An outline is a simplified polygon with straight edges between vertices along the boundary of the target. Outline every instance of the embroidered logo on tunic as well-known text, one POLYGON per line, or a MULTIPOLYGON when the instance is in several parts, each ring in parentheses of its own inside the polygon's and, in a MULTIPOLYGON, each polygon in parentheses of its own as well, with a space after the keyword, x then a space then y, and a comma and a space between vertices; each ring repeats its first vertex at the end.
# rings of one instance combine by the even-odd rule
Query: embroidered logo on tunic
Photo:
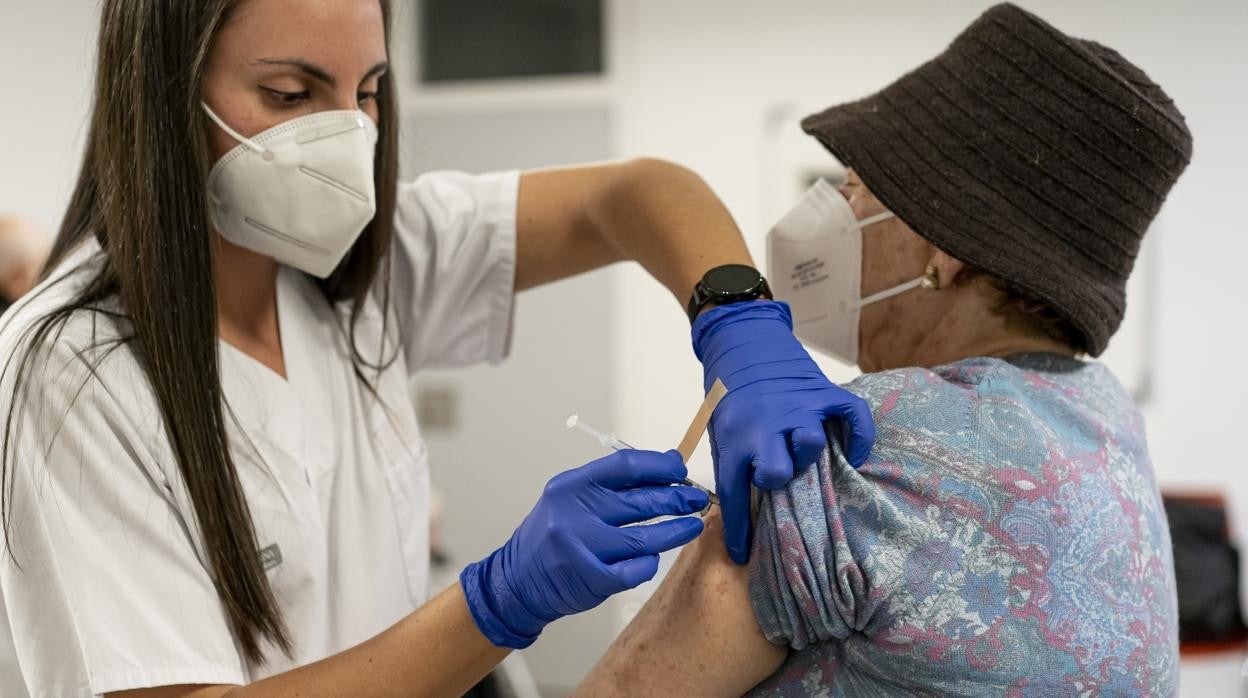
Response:
POLYGON ((276 542, 264 548, 260 552, 260 556, 263 568, 266 571, 274 568, 281 564, 283 560, 281 550, 276 542))

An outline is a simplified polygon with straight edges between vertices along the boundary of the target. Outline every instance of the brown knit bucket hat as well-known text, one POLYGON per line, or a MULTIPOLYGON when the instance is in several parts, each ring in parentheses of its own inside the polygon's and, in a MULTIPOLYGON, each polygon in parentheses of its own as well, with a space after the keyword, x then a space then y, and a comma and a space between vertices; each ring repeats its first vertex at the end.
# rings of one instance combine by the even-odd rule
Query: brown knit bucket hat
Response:
POLYGON ((880 201, 919 234, 945 252, 1047 302, 1084 334, 1089 353, 1099 356, 1120 324, 1126 307, 1125 287, 1143 236, 1191 156, 1191 137, 1181 113, 1158 85, 1115 51, 1092 41, 1071 38, 1035 16, 1009 3, 989 8, 941 54, 874 95, 806 118, 801 125, 848 167, 852 167, 880 201))

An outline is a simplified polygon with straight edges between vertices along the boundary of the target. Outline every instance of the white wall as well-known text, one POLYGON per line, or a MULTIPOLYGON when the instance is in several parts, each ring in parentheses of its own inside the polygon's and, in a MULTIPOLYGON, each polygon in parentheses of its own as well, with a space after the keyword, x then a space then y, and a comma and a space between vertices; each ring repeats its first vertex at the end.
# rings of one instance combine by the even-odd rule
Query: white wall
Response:
POLYGON ((0 5, 0 116, 0 212, 26 216, 52 231, 59 223, 77 175, 90 99, 98 9, 92 0, 3 0, 0 5))
MULTIPOLYGON (((585 275, 522 294, 517 300, 511 357, 501 366, 427 373, 416 380, 418 403, 428 399, 430 389, 454 394, 453 422, 445 428, 421 424, 430 450, 432 484, 444 496, 442 542, 459 566, 480 559, 505 542, 536 501, 546 481, 559 472, 605 455, 595 441, 564 426, 569 413, 579 413, 590 423, 606 425, 614 421, 610 368, 615 364, 616 348, 610 344, 610 319, 602 311, 611 306, 610 280, 602 275, 585 275)), ((611 117, 605 106, 565 108, 557 106, 516 108, 509 105, 440 107, 436 98, 412 96, 402 150, 410 166, 405 176, 429 170, 451 168, 477 172, 606 159, 610 154, 611 117)), ((552 624, 534 645, 522 653, 540 684, 559 692, 574 687, 584 672, 606 649, 617 626, 616 604, 606 603, 593 611, 552 624)))

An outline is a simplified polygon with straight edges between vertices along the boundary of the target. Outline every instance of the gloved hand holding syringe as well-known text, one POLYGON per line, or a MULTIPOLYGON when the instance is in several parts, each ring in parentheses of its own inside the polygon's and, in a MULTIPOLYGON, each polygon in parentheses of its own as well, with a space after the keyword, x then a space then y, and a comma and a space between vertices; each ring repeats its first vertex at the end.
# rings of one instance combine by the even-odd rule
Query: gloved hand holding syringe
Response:
MULTIPOLYGON (((727 392, 726 388, 722 382, 717 380, 712 387, 686 433, 678 449, 684 461, 688 462, 716 406, 727 392)), ((634 448, 613 434, 601 431, 584 422, 577 414, 572 414, 565 423, 569 429, 577 428, 592 436, 603 446, 618 451, 634 448)), ((699 489, 708 495, 711 505, 719 505, 719 499, 714 490, 706 487, 690 478, 685 478, 681 484, 699 489)))
MULTIPOLYGON (((629 449, 634 449, 634 447, 621 440, 616 435, 600 431, 581 420, 578 414, 572 414, 566 422, 568 428, 578 428, 593 437, 602 445, 617 451, 629 449)), ((718 498, 714 491, 689 478, 685 478, 681 484, 699 489, 707 494, 712 505, 718 505, 718 498)))

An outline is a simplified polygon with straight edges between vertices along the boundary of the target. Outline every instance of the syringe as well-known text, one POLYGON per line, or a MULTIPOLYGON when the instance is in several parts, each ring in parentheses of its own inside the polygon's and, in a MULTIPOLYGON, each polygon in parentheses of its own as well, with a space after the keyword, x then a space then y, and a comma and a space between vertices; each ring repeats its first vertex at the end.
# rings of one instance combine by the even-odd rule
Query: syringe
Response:
MULTIPOLYGON (((617 451, 627 449, 633 449, 633 447, 619 439, 616 435, 600 431, 580 419, 578 414, 571 414, 565 423, 569 429, 578 428, 593 437, 603 446, 617 451)), ((719 505, 719 499, 714 491, 689 478, 685 478, 681 483, 700 490, 708 495, 710 504, 719 505)))

